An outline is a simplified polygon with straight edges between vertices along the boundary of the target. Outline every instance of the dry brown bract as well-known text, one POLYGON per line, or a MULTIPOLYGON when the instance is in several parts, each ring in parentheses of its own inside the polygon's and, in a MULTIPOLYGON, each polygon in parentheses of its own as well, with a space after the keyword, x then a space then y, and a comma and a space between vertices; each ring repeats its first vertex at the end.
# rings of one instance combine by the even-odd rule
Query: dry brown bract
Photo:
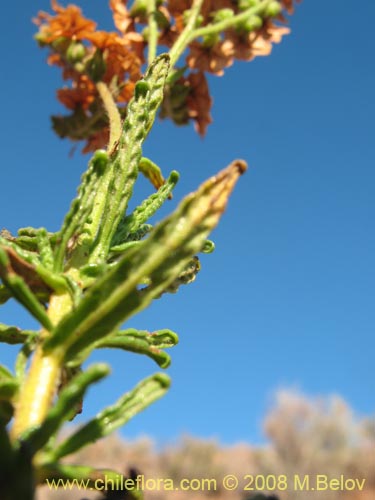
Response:
POLYGON ((191 90, 187 98, 187 104, 189 116, 195 121, 195 127, 197 131, 201 136, 205 135, 207 126, 212 123, 212 119, 210 111, 212 106, 212 99, 210 95, 207 81, 204 74, 201 70, 200 72, 190 74, 187 79, 191 90))
MULTIPOLYGON (((72 111, 71 115, 54 120, 55 131, 62 137, 68 136, 73 140, 87 139, 84 152, 105 146, 108 136, 108 122, 95 83, 99 80, 107 84, 124 117, 124 105, 130 101, 134 91, 135 83, 142 75, 147 37, 142 30, 147 22, 147 16, 142 8, 134 10, 133 2, 128 9, 127 0, 109 0, 117 32, 96 31, 96 22, 84 17, 80 8, 74 5, 62 6, 55 0, 50 0, 54 14, 40 12, 35 20, 40 29, 37 38, 43 45, 48 45, 51 51, 48 62, 61 68, 63 79, 72 81, 70 87, 61 88, 57 93, 59 101, 72 111), (75 48, 79 55, 78 60, 69 56, 75 48)), ((217 40, 196 39, 187 46, 186 68, 176 82, 170 84, 166 91, 161 116, 171 118, 178 124, 185 124, 192 119, 199 134, 204 135, 208 126, 212 121, 210 111, 212 104, 205 72, 221 76, 226 68, 233 64, 234 59, 249 61, 258 56, 270 55, 273 43, 279 43, 290 30, 281 24, 286 23, 283 13, 292 13, 295 3, 302 0, 280 0, 284 10, 277 18, 279 25, 274 24, 271 18, 264 19, 262 27, 249 33, 244 26, 239 25, 217 35, 217 40)), ((161 5, 157 5, 159 29, 158 44, 172 47, 183 30, 192 5, 192 0, 167 0, 161 5)), ((201 26, 208 26, 213 20, 217 11, 221 9, 232 9, 236 15, 240 11, 236 0, 204 0, 199 21, 201 26)))
POLYGON ((227 40, 223 40, 210 47, 206 47, 197 42, 193 42, 190 46, 190 52, 187 57, 187 63, 190 68, 209 72, 220 76, 224 74, 223 69, 232 65, 234 52, 233 44, 227 40))
POLYGON ((80 8, 74 5, 69 5, 65 8, 59 5, 57 0, 51 0, 51 7, 57 15, 53 16, 45 12, 40 12, 34 22, 40 26, 40 33, 43 37, 43 42, 48 44, 62 37, 64 37, 76 41, 85 39, 96 30, 96 24, 95 22, 84 17, 80 8))

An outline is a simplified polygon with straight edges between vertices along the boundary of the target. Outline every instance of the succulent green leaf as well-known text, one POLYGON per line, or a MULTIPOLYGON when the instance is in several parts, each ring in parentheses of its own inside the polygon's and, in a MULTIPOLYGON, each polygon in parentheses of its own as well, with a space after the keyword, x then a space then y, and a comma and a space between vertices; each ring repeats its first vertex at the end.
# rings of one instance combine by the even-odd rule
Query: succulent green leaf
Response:
POLYGON ((25 330, 21 330, 20 328, 14 326, 10 326, 0 323, 0 342, 11 344, 23 344, 34 332, 29 331, 25 330))
POLYGON ((157 373, 141 382, 132 390, 123 396, 112 406, 105 409, 94 418, 74 433, 58 446, 53 452, 53 457, 55 460, 72 453, 89 444, 111 433, 118 428, 122 426, 137 414, 142 411, 153 402, 163 396, 169 387, 170 383, 169 377, 162 373, 157 373))
POLYGON ((130 234, 135 233, 140 229, 149 218, 153 216, 171 194, 171 193, 179 179, 179 175, 177 171, 172 171, 167 181, 160 187, 158 191, 150 196, 128 216, 124 217, 120 222, 117 229, 111 245, 116 246, 127 241, 130 234))
POLYGON ((38 254, 35 252, 29 251, 19 247, 15 241, 11 241, 0 236, 0 245, 5 249, 12 249, 13 252, 16 252, 19 257, 31 265, 35 267, 40 264, 40 260, 38 254))
MULTIPOLYGON (((129 233, 126 239, 127 242, 136 241, 142 240, 148 233, 150 233, 153 228, 154 227, 150 224, 142 224, 136 231, 132 232, 129 233)), ((111 247, 111 251, 113 250, 111 247)))
POLYGON ((201 248, 201 253, 205 253, 207 254, 211 253, 215 250, 215 246, 214 242, 210 240, 206 240, 203 245, 202 250, 201 248))
POLYGON ((187 196, 172 215, 155 227, 148 238, 135 248, 130 250, 102 277, 88 290, 76 308, 57 325, 54 332, 44 345, 46 351, 57 348, 76 353, 87 348, 93 343, 118 328, 124 320, 145 307, 156 297, 160 295, 184 270, 194 255, 201 250, 209 233, 216 225, 226 206, 227 200, 239 176, 245 171, 246 165, 238 160, 214 177, 205 182, 198 191, 187 196), (140 290, 140 284, 147 280, 152 284, 140 290))
POLYGON ((4 283, 12 293, 12 294, 43 326, 48 330, 52 330, 52 324, 44 308, 36 296, 25 282, 23 278, 15 273, 12 268, 6 251, 2 248, 0 248, 0 275, 4 283))
POLYGON ((132 352, 146 355, 153 359, 161 368, 167 368, 170 364, 170 356, 161 349, 172 347, 178 343, 178 338, 177 334, 167 329, 156 331, 152 333, 142 330, 128 329, 126 330, 117 332, 98 342, 95 347, 98 348, 118 348, 132 352))
POLYGON ((17 380, 3 380, 0 375, 0 401, 5 400, 11 400, 17 392, 19 388, 19 384, 18 384, 17 380))
POLYGON ((165 289, 162 293, 176 293, 181 285, 186 285, 191 283, 195 280, 197 275, 201 268, 199 258, 195 255, 189 262, 185 268, 165 289))
POLYGON ((138 167, 140 172, 144 175, 146 179, 148 179, 155 188, 158 189, 164 184, 165 180, 163 176, 160 168, 153 162, 148 158, 142 157, 139 163, 138 167))
POLYGON ((146 133, 148 133, 152 126, 156 117, 156 114, 163 99, 165 84, 169 72, 170 58, 168 54, 162 54, 157 57, 149 67, 146 72, 144 79, 150 83, 150 90, 148 102, 148 119, 146 123, 146 133))
POLYGON ((37 244, 39 252, 41 262, 47 269, 51 270, 53 269, 54 259, 52 247, 46 228, 40 228, 37 233, 37 244))
MULTIPOLYGON (((18 236, 14 240, 18 246, 26 250, 32 251, 34 252, 38 251, 38 244, 37 237, 39 229, 31 227, 27 227, 18 229, 18 236)), ((57 233, 48 232, 47 235, 49 240, 52 247, 55 245, 57 237, 57 233)))
POLYGON ((13 375, 10 370, 6 367, 2 365, 0 365, 0 380, 6 380, 15 378, 13 376, 13 375))
POLYGON ((18 231, 18 237, 23 236, 29 237, 32 238, 36 238, 38 231, 38 229, 30 226, 22 228, 21 227, 18 231))
MULTIPOLYGON (((0 432, 1 434, 1 429, 3 425, 7 425, 12 418, 14 413, 14 409, 13 405, 10 401, 4 400, 0 400, 0 432)), ((1 435, 0 437, 0 468, 1 466, 1 456, 3 452, 3 449, 1 441, 1 435)), ((4 470, 2 467, 0 470, 4 470)))
POLYGON ((0 400, 11 400, 17 392, 19 388, 19 384, 17 379, 13 375, 4 365, 0 365, 0 400))
POLYGON ((125 253, 126 252, 132 248, 139 246, 142 243, 139 241, 130 241, 111 247, 109 257, 113 261, 113 257, 119 254, 124 255, 125 253))
POLYGON ((29 431, 22 438, 28 445, 32 451, 34 453, 43 447, 53 435, 57 432, 64 422, 70 418, 75 407, 79 403, 87 389, 90 385, 98 381, 107 375, 110 371, 106 364, 94 364, 85 371, 80 373, 71 379, 71 380, 60 392, 57 402, 50 410, 42 424, 36 428, 29 431))
POLYGON ((0 285, 0 305, 3 304, 9 300, 12 296, 12 295, 9 289, 4 285, 0 285))
POLYGON ((138 174, 138 167, 142 154, 142 145, 155 118, 157 109, 161 102, 163 94, 163 90, 169 67, 169 55, 161 55, 155 59, 148 69, 143 79, 136 84, 135 94, 129 103, 127 109, 127 114, 123 127, 123 132, 109 171, 110 178, 108 184, 107 196, 103 212, 106 215, 102 218, 94 249, 91 254, 90 263, 104 260, 107 254, 117 227, 126 209, 133 190, 133 186, 138 174))
POLYGON ((16 376, 20 384, 22 384, 26 374, 27 363, 30 357, 36 346, 39 335, 39 332, 28 332, 29 334, 16 358, 15 366, 15 370, 16 376))
POLYGON ((103 176, 108 166, 108 156, 106 152, 100 150, 95 152, 89 164, 89 167, 82 177, 82 181, 78 191, 78 196, 72 203, 69 211, 65 218, 60 233, 60 238, 56 246, 55 261, 55 271, 62 271, 65 261, 76 245, 91 244, 95 236, 90 230, 91 226, 90 219, 94 206, 96 194, 100 184, 100 180, 103 176))
POLYGON ((15 269, 18 274, 22 276, 33 291, 36 292, 40 291, 48 294, 51 290, 62 291, 67 290, 67 284, 65 278, 56 274, 51 270, 53 258, 49 240, 46 232, 43 228, 37 231, 37 243, 44 246, 42 258, 47 259, 47 266, 42 263, 40 257, 37 253, 23 249, 18 244, 0 237, 0 245, 8 254, 8 256, 11 260, 11 264, 15 269))

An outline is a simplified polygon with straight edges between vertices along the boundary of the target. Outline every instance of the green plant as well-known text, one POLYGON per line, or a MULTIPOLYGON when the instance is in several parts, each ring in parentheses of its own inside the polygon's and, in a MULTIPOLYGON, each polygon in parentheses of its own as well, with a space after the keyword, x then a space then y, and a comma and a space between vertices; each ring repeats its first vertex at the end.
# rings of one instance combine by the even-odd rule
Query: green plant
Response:
MULTIPOLYGON (((61 459, 118 428, 156 399, 163 395, 169 386, 169 377, 162 372, 149 377, 62 442, 56 444, 56 434, 65 422, 73 419, 89 386, 108 375, 109 367, 100 363, 83 369, 83 363, 94 349, 110 347, 147 355, 165 369, 171 360, 163 350, 177 344, 177 335, 168 329, 152 333, 132 329, 120 330, 122 323, 149 305, 152 300, 194 280, 199 268, 198 253, 213 251, 213 243, 206 239, 225 209, 228 197, 240 175, 246 170, 245 161, 237 160, 185 198, 171 215, 153 228, 148 221, 171 194, 179 176, 173 171, 165 181, 160 170, 152 161, 142 156, 142 145, 152 127, 159 107, 163 104, 163 113, 178 122, 185 111, 203 133, 209 120, 205 106, 209 100, 203 69, 186 76, 194 61, 181 68, 174 67, 186 49, 203 51, 215 63, 214 49, 223 44, 222 35, 259 34, 247 43, 252 50, 261 35, 285 29, 272 25, 270 20, 292 3, 266 0, 233 3, 234 10, 212 8, 201 0, 194 0, 190 9, 182 8, 182 25, 164 25, 168 15, 161 2, 150 1, 134 1, 128 18, 147 25, 147 33, 143 32, 142 44, 148 43, 148 68, 140 78, 142 60, 126 42, 127 27, 123 38, 96 31, 94 25, 80 16, 80 10, 74 6, 64 8, 53 2, 56 17, 40 16, 41 27, 37 37, 40 44, 48 46, 73 81, 73 88, 63 94, 65 100, 80 97, 71 116, 54 120, 55 131, 76 140, 87 139, 90 146, 97 144, 98 132, 107 138, 107 149, 95 151, 60 230, 53 234, 42 228, 22 228, 15 237, 4 230, 0 238, 0 303, 14 297, 41 324, 41 331, 24 331, 14 326, 0 325, 0 339, 5 342, 22 345, 13 374, 2 366, 0 373, 0 448, 1 472, 0 493, 3 500, 33 499, 35 486, 51 478, 87 478, 94 489, 98 477, 115 477, 116 472, 81 466, 66 466, 61 459), (149 178, 158 189, 130 214, 127 209, 139 171, 149 178), (118 75, 113 68, 129 56, 136 66, 136 82, 131 80, 133 93, 125 109, 117 106, 125 84, 123 67, 118 75), (156 56, 162 28, 175 36, 169 52, 156 56), (203 90, 204 102, 194 99, 193 90, 203 90), (9 435, 6 426, 10 421, 12 426, 9 435)), ((225 66, 233 61, 233 52, 227 52, 225 66)), ((120 2, 112 0, 112 8, 119 7, 120 2)), ((132 496, 137 499, 141 492, 134 490, 132 496)))

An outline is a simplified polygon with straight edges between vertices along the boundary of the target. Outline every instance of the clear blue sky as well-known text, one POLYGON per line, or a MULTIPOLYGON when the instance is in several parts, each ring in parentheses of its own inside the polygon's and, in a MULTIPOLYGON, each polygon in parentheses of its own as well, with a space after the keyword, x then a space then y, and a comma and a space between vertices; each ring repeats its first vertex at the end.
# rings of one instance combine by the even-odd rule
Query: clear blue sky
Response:
MULTIPOLYGON (((163 212, 170 211, 180 198, 234 158, 244 157, 252 167, 239 183, 214 238, 217 248, 214 254, 202 257, 202 271, 194 284, 153 303, 152 307, 127 325, 146 329, 170 328, 180 333, 180 344, 171 351, 173 385, 168 395, 132 421, 122 432, 129 438, 145 433, 171 442, 182 432, 215 437, 226 443, 246 440, 254 443, 262 439, 261 420, 275 390, 281 387, 296 387, 310 395, 341 394, 360 416, 374 412, 375 240, 375 186, 374 95, 375 81, 373 25, 375 2, 362 2, 359 14, 350 0, 305 0, 291 19, 292 34, 269 57, 232 66, 223 78, 211 78, 214 123, 202 141, 191 128, 177 128, 166 122, 158 123, 147 141, 145 152, 166 171, 177 168, 182 175, 175 196, 163 212)), ((50 128, 49 115, 60 110, 54 94, 60 83, 60 73, 45 63, 46 52, 38 49, 32 38, 35 28, 29 19, 40 9, 48 10, 49 1, 17 1, 2 5, 1 106, 1 226, 15 231, 27 225, 57 230, 89 158, 76 153, 73 159, 69 158, 70 143, 57 139, 50 128)), ((84 418, 108 404, 146 375, 158 370, 151 360, 136 355, 101 351, 93 359, 113 362, 113 376, 89 393, 84 418)), ((15 303, 0 309, 0 322, 31 327, 35 325, 15 303)), ((107 2, 79 1, 80 5, 105 28, 111 27, 107 2)), ((5 363, 11 363, 14 349, 1 346, 5 363)), ((150 190, 145 182, 137 192, 138 200, 150 190)))

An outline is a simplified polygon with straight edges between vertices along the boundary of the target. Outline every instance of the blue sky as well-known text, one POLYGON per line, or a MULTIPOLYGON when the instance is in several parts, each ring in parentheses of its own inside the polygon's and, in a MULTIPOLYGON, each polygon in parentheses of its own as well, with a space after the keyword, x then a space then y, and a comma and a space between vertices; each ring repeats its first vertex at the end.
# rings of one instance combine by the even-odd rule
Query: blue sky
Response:
MULTIPOLYGON (((161 441, 172 441, 183 432, 216 438, 226 443, 262 440, 261 420, 277 388, 293 387, 313 396, 341 394, 360 416, 374 412, 373 367, 375 312, 374 160, 375 70, 373 63, 374 44, 371 35, 375 13, 375 3, 362 1, 360 17, 349 0, 304 0, 291 19, 292 34, 269 57, 232 66, 223 78, 211 77, 210 84, 214 99, 213 124, 202 141, 190 127, 177 128, 168 122, 158 122, 146 143, 145 153, 163 167, 165 173, 174 168, 182 174, 173 199, 162 212, 171 212, 177 201, 235 158, 245 158, 251 167, 236 188, 227 211, 213 237, 217 246, 214 254, 202 257, 202 271, 194 284, 153 303, 150 309, 129 321, 128 326, 152 330, 169 327, 180 334, 180 344, 171 351, 173 385, 168 395, 135 419, 122 431, 128 438, 148 433, 161 441)), ((60 83, 59 71, 46 65, 46 54, 31 40, 35 29, 29 20, 40 9, 48 10, 49 1, 17 1, 3 4, 1 97, 2 119, 1 150, 2 154, 1 225, 13 231, 28 225, 57 230, 89 158, 77 153, 69 158, 70 144, 57 138, 50 129, 49 115, 61 111, 54 94, 60 83)), ((92 358, 113 363, 113 375, 89 393, 83 419, 109 404, 144 376, 158 370, 151 360, 136 355, 101 351, 92 358)), ((0 311, 0 321, 32 328, 35 324, 16 304, 10 303, 0 311)), ((86 14, 98 20, 103 28, 111 27, 107 2, 79 1, 86 14)), ((15 349, 1 346, 2 359, 10 365, 15 349)), ((134 203, 151 191, 146 183, 141 182, 134 203)))

